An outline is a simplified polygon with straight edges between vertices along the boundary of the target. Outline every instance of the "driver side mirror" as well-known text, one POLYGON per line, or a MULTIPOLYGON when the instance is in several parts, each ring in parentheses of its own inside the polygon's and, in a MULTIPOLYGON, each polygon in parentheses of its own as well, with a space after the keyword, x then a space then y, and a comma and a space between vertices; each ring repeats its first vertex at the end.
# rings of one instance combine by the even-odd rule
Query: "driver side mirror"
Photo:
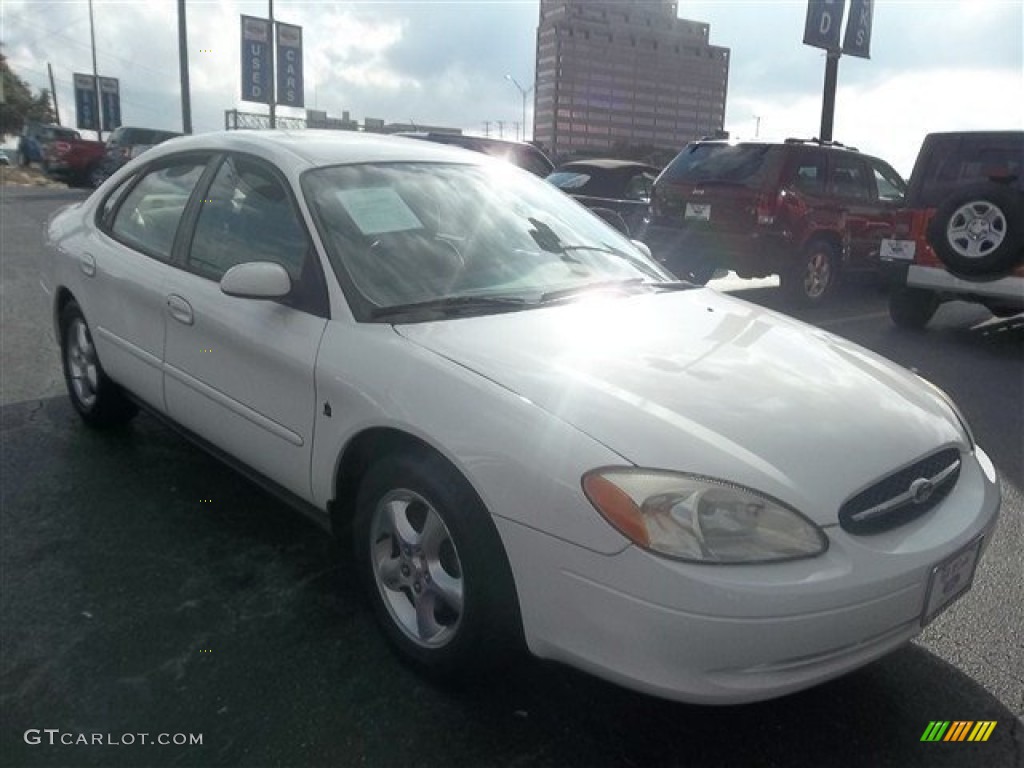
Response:
POLYGON ((291 279, 287 271, 280 264, 264 261, 238 264, 230 268, 222 277, 219 284, 222 292, 227 295, 240 298, 263 299, 282 299, 291 292, 292 286, 291 279))

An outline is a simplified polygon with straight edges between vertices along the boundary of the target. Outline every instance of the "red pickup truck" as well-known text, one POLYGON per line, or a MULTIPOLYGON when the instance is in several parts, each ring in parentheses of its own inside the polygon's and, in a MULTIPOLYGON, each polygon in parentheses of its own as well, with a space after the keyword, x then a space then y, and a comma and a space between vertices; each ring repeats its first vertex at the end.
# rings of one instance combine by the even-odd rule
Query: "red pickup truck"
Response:
POLYGON ((76 133, 76 138, 55 140, 47 145, 44 151, 42 166, 43 170, 49 177, 65 181, 72 186, 97 186, 102 180, 102 168, 106 147, 104 142, 81 139, 76 133))

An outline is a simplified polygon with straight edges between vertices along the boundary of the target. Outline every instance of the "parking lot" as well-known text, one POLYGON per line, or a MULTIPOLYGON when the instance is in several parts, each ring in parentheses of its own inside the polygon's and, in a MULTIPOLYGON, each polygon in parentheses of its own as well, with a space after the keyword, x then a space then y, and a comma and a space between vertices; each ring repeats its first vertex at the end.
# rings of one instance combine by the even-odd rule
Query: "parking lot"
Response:
MULTIPOLYGON (((986 322, 988 312, 966 304, 946 304, 923 334, 898 330, 889 322, 883 290, 868 281, 846 286, 833 304, 796 314, 918 371, 954 396, 1002 475, 1002 517, 970 593, 903 649, 847 677, 778 701, 730 708, 692 707, 637 695, 562 667, 530 660, 460 691, 435 687, 406 668, 388 651, 359 592, 345 549, 238 475, 145 415, 123 432, 103 435, 86 430, 63 396, 57 352, 35 266, 43 223, 51 211, 84 195, 59 189, 5 189, 2 198, 2 453, 0 475, 2 599, 2 751, 8 765, 725 766, 765 765, 1024 766, 1024 439, 1024 330, 986 322), (923 743, 920 736, 932 720, 997 721, 986 743, 923 743), (50 744, 44 730, 104 736, 103 744, 50 744), (201 734, 201 743, 151 744, 160 735, 201 734), (29 729, 44 732, 38 745, 24 737, 29 729)), ((788 313, 771 281, 752 284, 726 279, 716 286, 788 313)))

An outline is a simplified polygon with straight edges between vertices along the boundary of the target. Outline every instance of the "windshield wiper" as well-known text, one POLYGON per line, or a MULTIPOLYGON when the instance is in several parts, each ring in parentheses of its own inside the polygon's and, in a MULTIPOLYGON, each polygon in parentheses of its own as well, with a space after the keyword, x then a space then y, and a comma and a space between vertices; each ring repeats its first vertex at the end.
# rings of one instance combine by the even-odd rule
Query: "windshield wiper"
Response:
POLYGON ((391 316, 409 314, 414 312, 435 310, 447 314, 464 311, 500 309, 516 309, 524 307, 526 303, 523 298, 511 296, 493 296, 463 295, 443 297, 425 301, 374 308, 370 313, 371 317, 375 319, 391 316))
POLYGON ((686 281, 649 281, 644 278, 630 278, 626 279, 594 282, 557 290, 550 291, 541 295, 539 303, 548 303, 575 296, 592 291, 615 290, 622 288, 635 286, 651 289, 657 291, 672 291, 689 290, 702 287, 686 281))
POLYGON ((631 286, 639 286, 644 284, 644 278, 638 277, 618 280, 607 280, 581 284, 567 288, 549 291, 541 295, 540 302, 547 303, 556 301, 592 291, 615 290, 631 286))

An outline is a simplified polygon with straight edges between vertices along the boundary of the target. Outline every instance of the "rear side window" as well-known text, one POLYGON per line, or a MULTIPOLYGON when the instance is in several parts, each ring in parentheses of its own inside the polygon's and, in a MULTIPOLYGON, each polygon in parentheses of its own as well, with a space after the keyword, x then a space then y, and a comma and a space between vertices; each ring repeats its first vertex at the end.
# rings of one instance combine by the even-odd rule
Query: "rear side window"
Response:
POLYGON ((752 188, 761 188, 772 175, 778 160, 778 148, 765 144, 724 144, 698 143, 689 145, 671 162, 660 177, 660 181, 671 183, 710 183, 714 182, 740 185, 752 188))
POLYGON ((846 199, 867 200, 873 198, 873 180, 869 178, 867 165, 858 157, 837 153, 833 156, 831 178, 831 191, 835 196, 846 199))
POLYGON ((127 245, 164 261, 170 259, 175 236, 186 205, 206 166, 206 158, 192 158, 149 171, 129 192, 115 214, 111 231, 116 238, 127 245))
POLYGON ((810 195, 823 195, 825 190, 826 170, 825 156, 823 152, 812 150, 802 150, 796 154, 787 183, 795 189, 810 195))

